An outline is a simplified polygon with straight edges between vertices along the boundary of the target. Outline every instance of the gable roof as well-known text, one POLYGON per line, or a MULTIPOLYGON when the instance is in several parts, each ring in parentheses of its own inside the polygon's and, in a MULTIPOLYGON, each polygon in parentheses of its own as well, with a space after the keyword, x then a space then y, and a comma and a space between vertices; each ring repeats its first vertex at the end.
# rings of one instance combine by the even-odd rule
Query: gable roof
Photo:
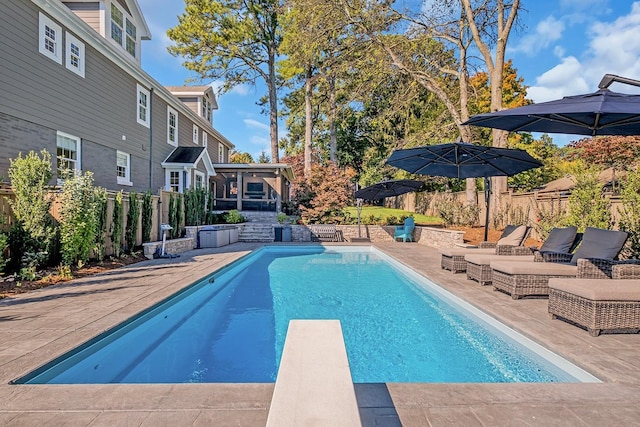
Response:
POLYGON ((163 167, 195 168, 200 160, 203 160, 206 169, 209 176, 212 176, 216 174, 207 150, 203 147, 186 147, 182 146, 174 149, 165 160, 161 163, 163 167))

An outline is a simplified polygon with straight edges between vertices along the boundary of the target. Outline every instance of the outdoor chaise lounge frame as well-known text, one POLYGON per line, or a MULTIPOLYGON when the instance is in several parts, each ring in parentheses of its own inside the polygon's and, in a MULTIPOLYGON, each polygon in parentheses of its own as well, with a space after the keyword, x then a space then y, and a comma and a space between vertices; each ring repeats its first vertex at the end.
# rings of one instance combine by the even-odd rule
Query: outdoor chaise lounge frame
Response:
POLYGON ((492 270, 490 264, 491 260, 520 261, 544 261, 542 253, 572 253, 580 242, 582 237, 582 233, 577 233, 576 227, 571 226, 562 228, 554 228, 540 248, 521 246, 512 248, 511 253, 493 254, 469 254, 465 255, 467 279, 476 281, 483 285, 489 285, 492 281, 492 270), (505 254, 509 258, 503 258, 505 254))
POLYGON ((465 272, 467 267, 465 256, 468 253, 480 253, 506 255, 516 255, 514 248, 522 245, 526 240, 530 232, 530 227, 526 228, 524 235, 518 245, 513 245, 497 244, 518 226, 508 225, 503 232, 498 242, 481 242, 476 246, 445 249, 441 254, 441 268, 452 271, 454 273, 465 272))
POLYGON ((336 226, 333 224, 316 224, 312 225, 308 225, 311 232, 311 237, 312 241, 321 241, 336 242, 340 241, 340 237, 337 230, 336 226))
POLYGON ((634 333, 640 332, 640 265, 638 260, 632 260, 612 267, 612 279, 599 280, 595 279, 550 279, 549 284, 549 297, 548 312, 552 319, 561 318, 586 329, 593 336, 597 336, 603 331, 620 331, 634 333))
POLYGON ((550 278, 563 277, 569 278, 574 277, 602 279, 610 278, 612 266, 619 262, 614 261, 622 249, 628 236, 626 232, 587 227, 583 235, 582 243, 574 254, 566 253, 541 253, 545 262, 517 262, 491 261, 493 288, 510 294, 513 299, 519 299, 525 296, 548 296, 548 282, 550 278))

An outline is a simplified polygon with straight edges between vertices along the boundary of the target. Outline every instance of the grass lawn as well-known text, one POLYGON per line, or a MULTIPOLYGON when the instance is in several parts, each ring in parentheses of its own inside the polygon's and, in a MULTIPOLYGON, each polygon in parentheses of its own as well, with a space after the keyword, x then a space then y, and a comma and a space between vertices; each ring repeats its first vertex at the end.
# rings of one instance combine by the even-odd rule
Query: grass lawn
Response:
MULTIPOLYGON (((361 218, 366 218, 372 215, 379 218, 385 218, 389 216, 394 216, 398 217, 402 215, 413 216, 416 224, 419 225, 426 225, 441 224, 441 218, 405 211, 400 209, 396 209, 377 206, 362 206, 361 218)), ((357 207, 348 207, 344 209, 354 218, 357 218, 357 207)))

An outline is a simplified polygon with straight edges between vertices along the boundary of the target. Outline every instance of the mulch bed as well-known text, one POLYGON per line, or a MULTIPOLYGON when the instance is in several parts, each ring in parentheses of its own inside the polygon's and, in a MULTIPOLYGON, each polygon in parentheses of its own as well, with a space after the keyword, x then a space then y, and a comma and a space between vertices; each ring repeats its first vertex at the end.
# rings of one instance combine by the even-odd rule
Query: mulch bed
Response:
POLYGON ((31 281, 29 280, 21 280, 12 275, 4 278, 0 278, 0 299, 13 295, 27 292, 66 282, 75 279, 93 275, 125 266, 139 262, 147 259, 141 252, 130 254, 125 254, 118 258, 110 258, 106 259, 101 262, 91 261, 81 268, 72 268, 72 277, 68 277, 60 276, 57 268, 52 268, 38 272, 39 279, 31 281))

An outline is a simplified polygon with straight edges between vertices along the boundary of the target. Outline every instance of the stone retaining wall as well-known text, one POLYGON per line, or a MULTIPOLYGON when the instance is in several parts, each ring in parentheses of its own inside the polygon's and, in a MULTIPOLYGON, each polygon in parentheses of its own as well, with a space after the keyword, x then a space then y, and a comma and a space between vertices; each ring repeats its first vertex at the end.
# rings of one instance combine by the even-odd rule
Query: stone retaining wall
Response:
MULTIPOLYGON (((169 254, 175 254, 188 251, 194 249, 196 246, 196 240, 191 237, 185 237, 176 239, 166 240, 165 245, 165 252, 169 254)), ((162 241, 156 241, 154 242, 149 242, 143 244, 144 255, 149 259, 153 259, 153 254, 155 253, 156 249, 162 246, 162 241)))

